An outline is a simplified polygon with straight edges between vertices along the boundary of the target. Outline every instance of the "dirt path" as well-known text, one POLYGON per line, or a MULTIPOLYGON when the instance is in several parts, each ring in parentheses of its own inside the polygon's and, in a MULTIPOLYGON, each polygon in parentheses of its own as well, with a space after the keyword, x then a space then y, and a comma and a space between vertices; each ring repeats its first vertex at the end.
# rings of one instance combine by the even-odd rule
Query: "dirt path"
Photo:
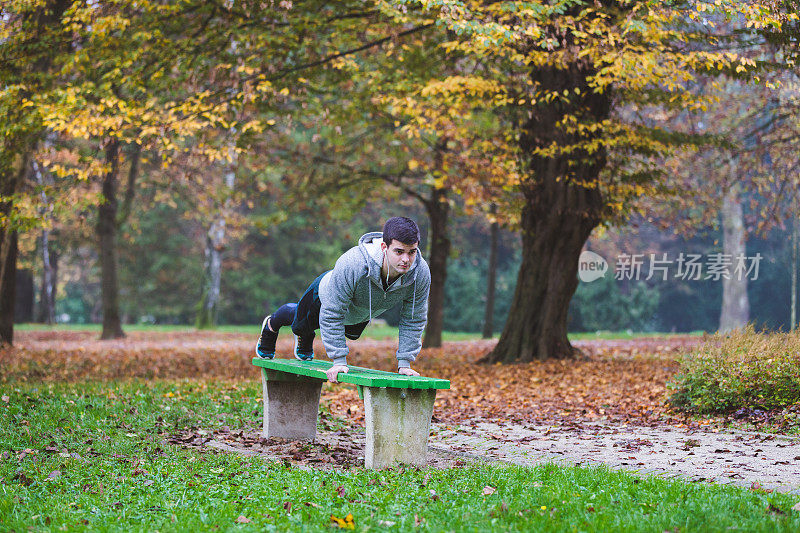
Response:
POLYGON ((441 425, 433 431, 429 444, 433 450, 462 453, 524 465, 531 465, 546 461, 554 461, 565 464, 588 465, 606 464, 613 468, 650 475, 682 478, 693 481, 705 481, 800 494, 800 439, 763 434, 659 427, 646 427, 593 423, 561 427, 507 424, 503 425, 477 420, 455 427, 441 425))
MULTIPOLYGON (((476 462, 503 462, 526 466, 547 462, 569 465, 590 466, 605 464, 614 469, 640 474, 777 491, 800 495, 800 439, 764 434, 668 427, 648 427, 599 423, 570 426, 503 425, 474 419, 469 423, 454 427, 446 424, 433 424, 429 443, 428 466, 432 468, 452 468, 476 462)), ((261 438, 258 426, 236 431, 223 430, 172 436, 171 443, 200 447, 210 447, 225 451, 289 462, 301 468, 344 469, 363 467, 364 427, 352 426, 344 429, 319 431, 314 443, 261 438)))

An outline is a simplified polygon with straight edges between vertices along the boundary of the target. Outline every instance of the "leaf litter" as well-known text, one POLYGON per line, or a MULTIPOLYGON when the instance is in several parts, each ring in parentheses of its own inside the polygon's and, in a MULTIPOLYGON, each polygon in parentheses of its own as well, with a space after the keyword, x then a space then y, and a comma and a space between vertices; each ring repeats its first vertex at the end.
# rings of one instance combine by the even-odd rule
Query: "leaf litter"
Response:
MULTIPOLYGON (((672 336, 621 340, 588 340, 573 343, 587 356, 582 359, 537 361, 507 365, 486 365, 477 362, 494 347, 496 340, 445 342, 442 348, 424 349, 414 367, 425 375, 451 380, 451 389, 438 391, 433 417, 434 428, 462 427, 479 429, 483 420, 499 425, 489 433, 498 444, 489 453, 512 441, 523 445, 539 436, 514 437, 504 432, 504 425, 514 424, 547 428, 542 433, 545 437, 552 429, 590 431, 598 424, 700 430, 722 420, 694 420, 671 410, 666 401, 667 383, 679 369, 677 356, 689 352, 704 341, 702 337, 672 336)), ((251 363, 254 338, 244 334, 212 332, 131 332, 124 340, 98 341, 94 332, 19 331, 16 347, 0 347, 0 380, 40 382, 98 380, 154 379, 229 380, 258 384, 259 374, 251 363)), ((262 454, 306 468, 357 468, 363 466, 364 412, 356 388, 346 384, 326 384, 323 389, 318 440, 312 444, 262 438, 256 410, 248 427, 212 429, 193 428, 164 435, 167 442, 188 447, 212 447, 240 453, 262 454)), ((395 370, 396 339, 377 340, 363 339, 351 344, 350 364, 391 371, 395 370)), ((635 436, 616 441, 620 452, 635 453, 652 448, 652 439, 635 436)), ((463 466, 476 459, 468 455, 433 455, 432 466, 463 466)), ((292 348, 292 339, 282 338, 278 344, 278 357, 288 357, 292 348)), ((325 354, 319 340, 314 351, 325 354)), ((10 405, 4 398, 0 406, 10 405)), ((693 447, 687 439, 685 448, 693 447)))
MULTIPOLYGON (((703 340, 699 337, 673 336, 664 338, 576 341, 575 345, 587 355, 586 359, 537 361, 508 365, 489 365, 476 363, 496 344, 494 340, 446 342, 443 347, 423 350, 414 366, 424 375, 451 380, 451 389, 438 391, 433 422, 458 423, 474 418, 531 423, 578 423, 582 421, 609 420, 649 425, 678 421, 690 423, 685 416, 672 412, 665 403, 667 382, 678 370, 677 355, 690 350, 703 340)), ((15 347, 0 347, 0 378, 4 381, 66 381, 132 379, 222 379, 257 381, 260 375, 251 363, 254 338, 244 334, 215 332, 130 332, 124 340, 98 341, 95 332, 21 331, 15 347)), ((397 370, 394 355, 397 341, 364 339, 351 344, 350 364, 390 371, 397 370)), ((323 399, 333 415, 363 425, 364 413, 356 389, 349 385, 337 384, 324 386, 323 399)), ((280 338, 277 355, 288 357, 292 348, 291 339, 280 338)), ((314 351, 324 355, 324 349, 318 339, 314 351)))

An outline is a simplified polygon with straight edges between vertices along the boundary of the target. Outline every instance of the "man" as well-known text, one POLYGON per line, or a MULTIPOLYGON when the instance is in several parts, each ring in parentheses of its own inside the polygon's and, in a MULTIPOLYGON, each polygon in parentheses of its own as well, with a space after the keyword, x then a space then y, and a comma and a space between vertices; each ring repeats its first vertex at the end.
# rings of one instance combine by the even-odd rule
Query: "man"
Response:
POLYGON ((256 350, 258 356, 270 359, 275 358, 275 344, 281 327, 290 325, 295 336, 295 358, 308 361, 314 359, 313 344, 316 329, 320 329, 323 343, 328 356, 335 363, 326 373, 329 381, 336 382, 338 374, 348 372, 346 356, 350 353, 345 339, 355 340, 359 337, 371 319, 398 304, 402 304, 399 326, 399 338, 397 354, 398 372, 404 375, 420 375, 410 367, 421 349, 421 338, 427 319, 428 298, 431 279, 429 268, 419 252, 420 233, 415 221, 405 217, 394 217, 386 221, 382 232, 370 232, 360 238, 357 246, 349 250, 338 259, 333 269, 317 277, 305 292, 297 304, 287 303, 265 318, 256 350))

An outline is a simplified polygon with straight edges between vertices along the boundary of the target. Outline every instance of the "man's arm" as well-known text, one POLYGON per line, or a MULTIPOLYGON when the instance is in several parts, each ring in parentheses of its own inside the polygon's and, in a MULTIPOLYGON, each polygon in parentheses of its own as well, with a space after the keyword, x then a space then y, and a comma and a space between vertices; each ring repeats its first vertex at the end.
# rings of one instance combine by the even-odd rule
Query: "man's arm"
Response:
MULTIPOLYGON (((352 264, 352 250, 343 255, 338 259, 327 283, 324 288, 320 286, 320 298, 321 306, 319 319, 321 336, 328 357, 333 360, 335 366, 346 366, 349 352, 346 342, 344 326, 344 320, 349 306, 352 301, 357 280, 352 264)), ((360 253, 356 248, 355 253, 360 253)))
POLYGON ((420 375, 409 368, 412 363, 422 348, 422 334, 427 323, 428 299, 431 279, 427 264, 423 262, 418 268, 415 290, 410 292, 403 300, 399 324, 399 335, 397 355, 399 373, 407 375, 420 375), (410 370, 414 374, 407 373, 404 369, 410 370))

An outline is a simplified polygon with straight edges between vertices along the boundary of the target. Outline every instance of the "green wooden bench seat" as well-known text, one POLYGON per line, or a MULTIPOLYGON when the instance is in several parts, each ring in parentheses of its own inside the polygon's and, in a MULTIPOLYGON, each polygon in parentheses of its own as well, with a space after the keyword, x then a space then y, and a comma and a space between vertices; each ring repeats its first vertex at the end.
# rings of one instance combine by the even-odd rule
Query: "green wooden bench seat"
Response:
MULTIPOLYGON (((348 365, 349 373, 339 373, 337 378, 340 382, 358 385, 360 397, 364 400, 366 428, 365 467, 370 468, 382 468, 399 462, 421 465, 426 464, 427 444, 436 390, 450 388, 450 381, 422 376, 411 376, 348 365)), ((333 363, 324 361, 301 361, 294 359, 264 359, 255 357, 252 364, 261 368, 263 387, 264 409, 263 436, 313 440, 316 434, 321 386, 327 379, 325 372, 333 363)))

